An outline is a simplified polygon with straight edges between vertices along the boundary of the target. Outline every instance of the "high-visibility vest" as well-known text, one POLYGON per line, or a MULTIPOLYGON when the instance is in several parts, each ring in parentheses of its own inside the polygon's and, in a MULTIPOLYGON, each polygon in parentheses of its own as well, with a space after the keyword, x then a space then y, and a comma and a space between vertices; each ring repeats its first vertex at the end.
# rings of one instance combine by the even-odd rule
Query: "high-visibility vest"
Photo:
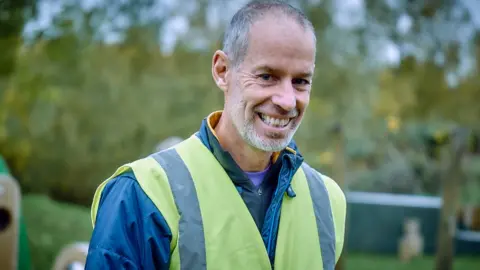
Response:
MULTIPOLYGON (((133 171, 140 186, 162 214, 172 232, 170 269, 194 270, 201 269, 272 269, 268 254, 260 233, 249 211, 228 175, 213 155, 195 135, 173 147, 121 167, 109 178, 98 187, 94 197, 91 214, 94 226, 101 193, 107 182, 116 176, 130 169, 133 171)), ((343 194, 333 180, 322 176, 304 163, 293 177, 291 185, 297 196, 292 198, 284 194, 275 253, 274 268, 280 270, 303 269, 314 269, 333 270, 341 249, 337 244, 343 245, 343 230, 336 234, 342 239, 336 239, 335 219, 332 213, 337 210, 331 207, 339 204, 331 198, 343 194)), ((338 228, 343 228, 344 224, 339 224, 338 228)))

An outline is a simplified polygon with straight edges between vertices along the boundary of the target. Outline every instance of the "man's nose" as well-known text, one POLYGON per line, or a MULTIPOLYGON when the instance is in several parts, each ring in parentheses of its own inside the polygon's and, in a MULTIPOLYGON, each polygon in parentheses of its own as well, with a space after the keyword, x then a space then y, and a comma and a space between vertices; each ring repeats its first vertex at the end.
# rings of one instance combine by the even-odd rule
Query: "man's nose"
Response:
POLYGON ((272 102, 276 105, 288 112, 296 108, 296 100, 295 89, 291 83, 290 81, 289 83, 285 83, 280 86, 276 91, 275 95, 272 98, 272 102))

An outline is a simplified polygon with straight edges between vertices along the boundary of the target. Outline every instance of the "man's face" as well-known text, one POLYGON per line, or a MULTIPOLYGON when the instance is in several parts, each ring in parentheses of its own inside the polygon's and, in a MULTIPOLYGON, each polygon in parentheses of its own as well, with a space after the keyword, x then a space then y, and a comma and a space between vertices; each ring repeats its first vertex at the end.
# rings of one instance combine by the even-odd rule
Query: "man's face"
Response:
POLYGON ((302 120, 309 101, 315 58, 315 44, 312 31, 305 29, 294 20, 284 16, 277 16, 267 15, 253 24, 250 30, 248 51, 244 60, 238 67, 230 70, 230 77, 225 98, 225 111, 241 137, 251 146, 260 150, 270 152, 279 151, 285 148, 291 140, 302 120))

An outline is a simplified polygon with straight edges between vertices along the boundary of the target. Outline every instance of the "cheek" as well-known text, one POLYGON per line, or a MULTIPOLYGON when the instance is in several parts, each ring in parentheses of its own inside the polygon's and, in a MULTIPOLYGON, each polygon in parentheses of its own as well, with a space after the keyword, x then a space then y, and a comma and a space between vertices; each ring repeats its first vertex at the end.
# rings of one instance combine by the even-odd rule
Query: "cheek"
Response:
POLYGON ((225 98, 227 102, 228 103, 235 106, 235 104, 238 104, 241 100, 241 93, 242 91, 238 84, 233 83, 228 89, 228 90, 225 94, 225 98))
POLYGON ((259 85, 253 85, 249 88, 247 88, 244 92, 244 98, 249 104, 253 104, 253 106, 256 106, 264 103, 271 99, 273 93, 272 89, 266 88, 259 85))
POLYGON ((253 108, 257 105, 258 105, 258 93, 257 89, 253 88, 240 88, 238 92, 236 94, 236 99, 243 104, 243 105, 247 110, 253 108))
POLYGON ((303 92, 299 92, 297 95, 297 109, 301 111, 306 111, 304 110, 308 107, 310 99, 310 93, 309 91, 305 91, 303 92))
POLYGON ((236 115, 239 114, 243 115, 243 111, 245 111, 248 105, 248 102, 246 102, 243 95, 242 94, 240 89, 232 89, 226 98, 226 104, 231 111, 236 115))

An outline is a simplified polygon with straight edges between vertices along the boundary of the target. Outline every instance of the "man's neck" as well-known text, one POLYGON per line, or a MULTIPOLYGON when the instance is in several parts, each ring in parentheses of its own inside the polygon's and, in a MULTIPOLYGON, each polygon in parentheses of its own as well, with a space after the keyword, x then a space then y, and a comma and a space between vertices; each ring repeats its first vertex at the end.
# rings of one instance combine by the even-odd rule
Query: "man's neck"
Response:
POLYGON ((246 143, 239 135, 232 124, 230 124, 226 116, 222 116, 214 129, 220 144, 224 150, 229 152, 232 157, 242 170, 248 172, 255 172, 264 170, 269 165, 272 154, 271 152, 266 152, 255 149, 246 143))

